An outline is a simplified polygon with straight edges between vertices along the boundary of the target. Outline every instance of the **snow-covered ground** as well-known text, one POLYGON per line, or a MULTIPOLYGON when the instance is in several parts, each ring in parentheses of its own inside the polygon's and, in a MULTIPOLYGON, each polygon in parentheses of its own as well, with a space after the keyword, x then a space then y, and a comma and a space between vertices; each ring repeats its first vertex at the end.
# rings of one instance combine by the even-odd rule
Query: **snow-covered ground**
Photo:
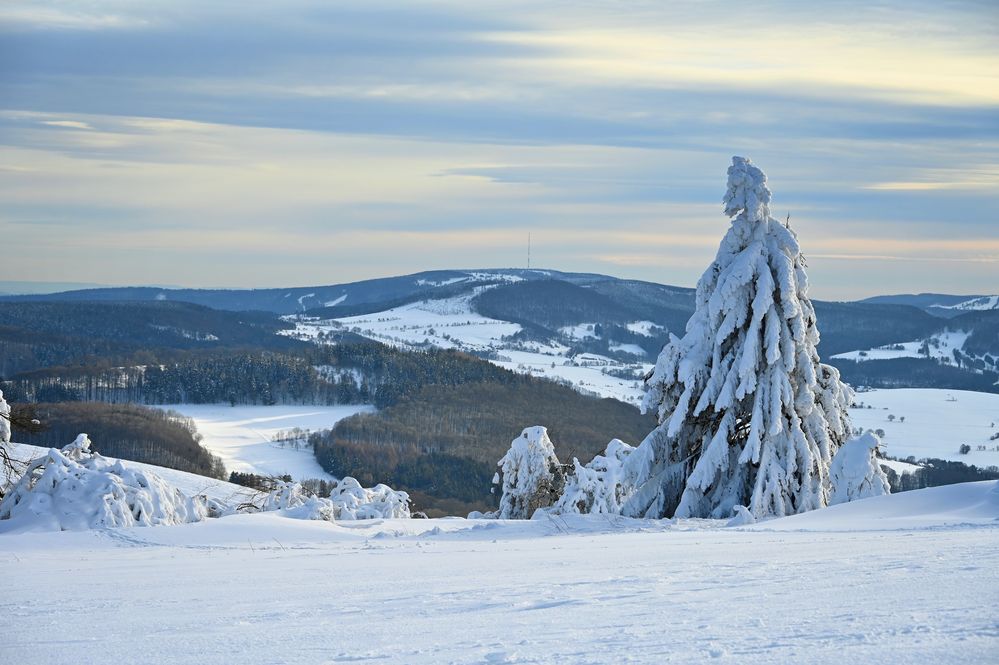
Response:
POLYGON ((162 405, 158 408, 176 411, 193 419, 202 438, 202 445, 223 460, 227 470, 262 475, 279 475, 289 474, 296 480, 331 477, 319 466, 311 448, 273 442, 274 435, 297 428, 315 431, 332 428, 338 421, 357 413, 374 411, 374 407, 366 405, 322 406, 241 406, 185 404, 162 405))
POLYGON ((958 461, 979 466, 999 465, 999 440, 988 440, 999 432, 999 394, 937 389, 880 389, 858 393, 854 402, 875 408, 852 408, 850 413, 854 426, 873 430, 882 429, 886 433, 882 441, 888 455, 903 458, 911 456, 918 458, 931 457, 958 461), (965 455, 959 454, 959 447, 963 444, 971 445, 971 452, 965 455), (977 451, 979 445, 987 446, 988 450, 977 451))
POLYGON ((986 663, 999 654, 999 622, 994 611, 999 591, 999 495, 995 481, 925 490, 863 501, 747 527, 725 528, 713 521, 644 521, 592 516, 514 522, 449 519, 335 523, 292 520, 275 513, 235 516, 182 526, 0 535, 7 570, 0 608, 6 620, 2 661, 26 665, 75 663, 350 663, 831 663, 986 663))

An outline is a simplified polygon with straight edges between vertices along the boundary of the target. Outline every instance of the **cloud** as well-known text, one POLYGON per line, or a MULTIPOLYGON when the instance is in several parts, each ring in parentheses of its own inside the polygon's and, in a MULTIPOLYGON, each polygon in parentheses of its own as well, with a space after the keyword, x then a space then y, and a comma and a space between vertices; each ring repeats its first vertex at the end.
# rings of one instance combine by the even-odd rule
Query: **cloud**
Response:
POLYGON ((718 204, 730 155, 748 154, 770 174, 778 213, 789 213, 820 278, 843 294, 908 281, 938 290, 933 280, 995 281, 985 273, 999 207, 999 146, 996 17, 985 4, 835 2, 818 9, 806 3, 643 3, 623 9, 616 3, 367 3, 352 6, 298 0, 246 9, 234 1, 141 3, 101 0, 80 7, 57 3, 8 3, 0 12, 0 78, 6 110, 0 111, 0 230, 18 234, 24 254, 4 267, 38 279, 52 279, 77 246, 92 252, 90 281, 180 281, 175 268, 193 251, 201 260, 184 270, 189 283, 241 285, 349 280, 434 267, 517 264, 528 231, 535 237, 537 258, 558 269, 593 270, 595 264, 631 277, 692 285, 728 224, 718 204), (947 276, 924 268, 936 259, 948 260, 947 276), (860 267, 842 275, 843 256, 860 267), (919 240, 926 246, 898 245, 896 238, 919 240))

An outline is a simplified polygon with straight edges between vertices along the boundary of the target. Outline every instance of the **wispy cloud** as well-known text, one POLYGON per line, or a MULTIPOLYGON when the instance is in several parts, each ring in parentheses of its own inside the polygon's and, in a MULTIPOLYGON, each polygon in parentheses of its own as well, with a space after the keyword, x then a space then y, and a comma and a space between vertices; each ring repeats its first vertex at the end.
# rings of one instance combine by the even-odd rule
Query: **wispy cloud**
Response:
POLYGON ((790 214, 812 263, 817 293, 854 294, 890 289, 942 289, 946 279, 974 291, 993 281, 999 207, 999 50, 994 41, 997 17, 986 3, 901 2, 809 4, 773 0, 741 6, 724 3, 505 3, 332 4, 301 0, 246 9, 236 0, 152 2, 101 0, 85 4, 13 1, 0 8, 0 153, 0 232, 17 235, 20 251, 0 268, 31 279, 250 285, 346 280, 455 265, 517 265, 528 231, 535 240, 536 259, 558 269, 615 271, 624 276, 691 285, 710 258, 727 224, 718 204, 730 155, 746 153, 771 174, 777 212, 790 214), (87 247, 89 275, 69 274, 80 247, 87 247), (947 271, 925 269, 930 261, 947 261, 947 271))

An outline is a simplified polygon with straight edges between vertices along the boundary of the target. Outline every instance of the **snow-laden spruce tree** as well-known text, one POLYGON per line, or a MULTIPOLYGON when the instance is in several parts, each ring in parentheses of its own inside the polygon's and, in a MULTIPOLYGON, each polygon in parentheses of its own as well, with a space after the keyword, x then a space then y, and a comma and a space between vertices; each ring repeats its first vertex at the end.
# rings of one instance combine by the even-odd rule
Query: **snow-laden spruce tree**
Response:
POLYGON ((804 263, 794 231, 770 214, 771 195, 764 173, 747 159, 735 156, 729 171, 724 213, 733 219, 714 260, 697 283, 695 309, 682 339, 671 335, 646 383, 645 409, 655 411, 660 424, 627 459, 627 479, 634 488, 622 511, 627 515, 727 518, 737 506, 745 506, 754 518, 798 513, 828 505, 830 491, 829 464, 850 430, 847 411, 853 393, 840 380, 837 370, 819 362, 815 312, 807 295, 808 285, 804 263))

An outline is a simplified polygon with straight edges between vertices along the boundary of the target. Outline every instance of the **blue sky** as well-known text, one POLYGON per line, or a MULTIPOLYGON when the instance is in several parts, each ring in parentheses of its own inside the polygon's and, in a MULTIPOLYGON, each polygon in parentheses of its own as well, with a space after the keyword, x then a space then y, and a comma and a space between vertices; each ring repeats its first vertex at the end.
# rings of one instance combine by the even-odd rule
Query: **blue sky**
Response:
POLYGON ((999 9, 991 2, 756 2, 363 2, 9 2, 0 5, 0 231, 6 239, 0 279, 238 287, 325 284, 432 269, 524 266, 529 232, 535 265, 690 286, 711 259, 728 223, 719 204, 731 154, 748 155, 769 174, 776 214, 790 214, 809 262, 813 296, 838 300, 891 292, 993 293, 999 286, 999 9))

